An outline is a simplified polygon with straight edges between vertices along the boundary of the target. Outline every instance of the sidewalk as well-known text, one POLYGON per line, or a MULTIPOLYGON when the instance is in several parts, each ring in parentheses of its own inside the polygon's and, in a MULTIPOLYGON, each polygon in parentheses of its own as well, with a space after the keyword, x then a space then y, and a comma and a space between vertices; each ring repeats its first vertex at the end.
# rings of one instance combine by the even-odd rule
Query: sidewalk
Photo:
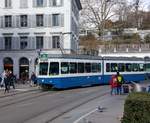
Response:
POLYGON ((6 92, 4 95, 4 92, 5 88, 3 87, 4 88, 0 88, 0 99, 2 97, 9 96, 20 93, 24 93, 30 91, 38 90, 38 87, 32 87, 28 84, 15 84, 15 89, 13 89, 11 85, 9 93, 6 92))
POLYGON ((117 95, 113 97, 108 97, 112 99, 111 102, 109 99, 109 102, 100 103, 103 105, 102 110, 99 110, 98 108, 94 110, 90 113, 90 112, 82 117, 81 118, 81 119, 73 123, 121 123, 121 118, 123 117, 124 105, 125 100, 127 96, 128 95, 117 95))

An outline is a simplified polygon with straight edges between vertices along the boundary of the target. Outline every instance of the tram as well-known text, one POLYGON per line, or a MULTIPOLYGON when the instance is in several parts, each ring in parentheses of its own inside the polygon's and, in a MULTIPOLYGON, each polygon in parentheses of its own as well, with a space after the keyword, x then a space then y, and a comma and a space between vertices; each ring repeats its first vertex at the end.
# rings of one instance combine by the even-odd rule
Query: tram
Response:
POLYGON ((149 57, 145 57, 145 71, 147 79, 150 79, 150 58, 149 57))
POLYGON ((145 79, 145 71, 144 66, 145 62, 144 59, 140 58, 114 57, 108 57, 90 56, 78 55, 80 56, 72 55, 48 55, 48 59, 46 60, 39 59, 38 68, 38 73, 37 75, 38 79, 38 83, 43 86, 51 86, 55 88, 62 89, 72 88, 75 87, 88 86, 100 84, 108 84, 110 79, 111 75, 116 73, 118 70, 124 77, 126 82, 135 81, 141 81, 145 79))

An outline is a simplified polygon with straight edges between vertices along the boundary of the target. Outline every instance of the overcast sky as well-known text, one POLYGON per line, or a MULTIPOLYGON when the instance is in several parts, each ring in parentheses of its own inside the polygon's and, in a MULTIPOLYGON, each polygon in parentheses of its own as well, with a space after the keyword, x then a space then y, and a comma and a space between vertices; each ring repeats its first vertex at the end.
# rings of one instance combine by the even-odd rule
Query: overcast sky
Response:
MULTIPOLYGON (((148 10, 148 8, 150 5, 150 0, 140 0, 142 3, 142 7, 143 5, 144 10, 148 10)), ((127 1, 133 2, 135 0, 129 0, 127 1)))

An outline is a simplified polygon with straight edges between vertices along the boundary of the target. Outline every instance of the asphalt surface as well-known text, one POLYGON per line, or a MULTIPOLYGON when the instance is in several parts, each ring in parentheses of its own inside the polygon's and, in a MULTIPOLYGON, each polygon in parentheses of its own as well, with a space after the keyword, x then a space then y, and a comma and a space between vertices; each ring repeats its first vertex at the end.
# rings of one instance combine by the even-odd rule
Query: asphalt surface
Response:
POLYGON ((43 92, 39 90, 35 89, 34 91, 31 91, 32 89, 23 93, 22 92, 15 95, 9 96, 3 97, 5 98, 0 98, 0 123, 85 123, 89 121, 94 122, 92 123, 111 123, 106 121, 108 119, 115 122, 110 122, 113 123, 119 123, 118 117, 121 117, 123 109, 123 106, 124 100, 126 96, 111 96, 109 95, 109 91, 110 91, 108 86, 98 86, 96 87, 92 87, 73 89, 61 91, 49 91, 43 92), (104 107, 104 112, 100 112, 96 110, 98 106, 100 106, 104 107), (102 120, 101 122, 98 120, 102 120), (86 114, 91 113, 88 115, 86 114), (117 119, 118 122, 116 122, 117 119))

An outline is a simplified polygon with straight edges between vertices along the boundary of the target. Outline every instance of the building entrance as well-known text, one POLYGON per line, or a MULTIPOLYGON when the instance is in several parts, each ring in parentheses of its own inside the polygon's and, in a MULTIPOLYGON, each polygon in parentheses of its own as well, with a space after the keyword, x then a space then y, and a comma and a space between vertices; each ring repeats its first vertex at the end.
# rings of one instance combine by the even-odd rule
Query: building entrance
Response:
POLYGON ((3 62, 4 68, 4 70, 12 71, 13 73, 13 60, 11 58, 7 57, 8 58, 4 58, 3 62))
POLYGON ((19 73, 20 75, 19 76, 21 80, 28 80, 29 78, 29 60, 26 58, 21 58, 19 62, 19 68, 20 72, 19 73))

